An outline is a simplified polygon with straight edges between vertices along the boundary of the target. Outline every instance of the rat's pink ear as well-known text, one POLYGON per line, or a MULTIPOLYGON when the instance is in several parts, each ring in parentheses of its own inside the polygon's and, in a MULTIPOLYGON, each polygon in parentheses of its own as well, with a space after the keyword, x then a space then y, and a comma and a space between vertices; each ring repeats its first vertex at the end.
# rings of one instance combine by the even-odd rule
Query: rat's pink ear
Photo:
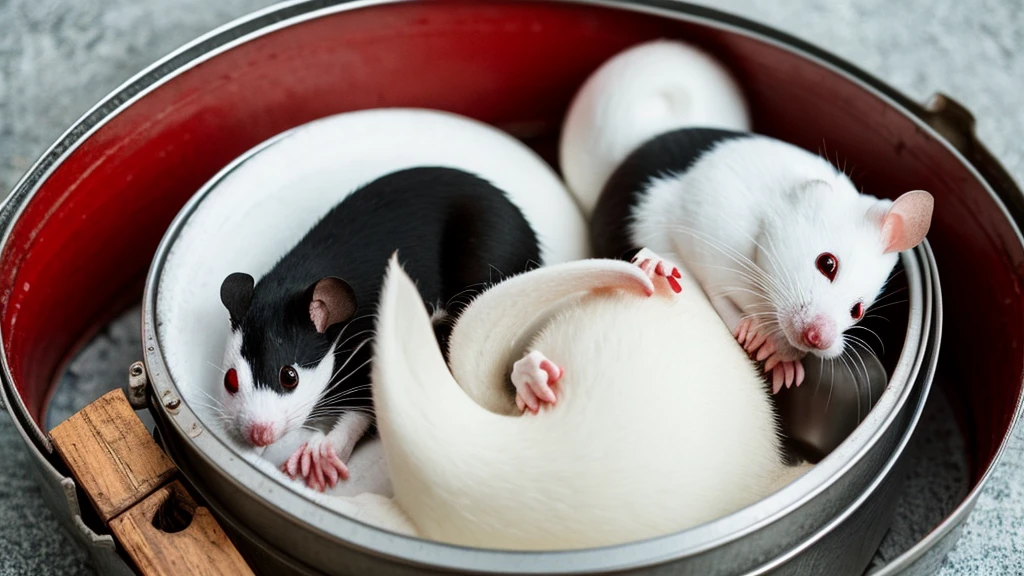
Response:
POLYGON ((901 194, 893 203, 880 221, 881 232, 884 249, 884 253, 899 252, 913 248, 922 242, 930 228, 934 203, 932 195, 922 189, 901 194))
POLYGON ((357 308, 356 297, 353 289, 348 283, 338 277, 325 277, 311 287, 311 297, 309 301, 309 317, 318 333, 322 334, 331 326, 351 319, 357 308))

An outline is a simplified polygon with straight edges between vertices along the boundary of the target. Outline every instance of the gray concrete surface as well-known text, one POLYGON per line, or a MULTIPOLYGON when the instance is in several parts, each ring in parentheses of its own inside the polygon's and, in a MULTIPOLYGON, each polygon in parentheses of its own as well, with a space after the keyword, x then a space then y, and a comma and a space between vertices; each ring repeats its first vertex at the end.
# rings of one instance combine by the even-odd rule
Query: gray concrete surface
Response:
MULTIPOLYGON (((846 58, 921 101, 938 89, 953 95, 977 114, 981 137, 1019 181, 1024 181, 1024 150, 1017 137, 1024 129, 1024 117, 1019 104, 1024 85, 1024 7, 1019 0, 930 0, 894 2, 885 0, 724 0, 707 3, 785 30, 846 58)), ((0 194, 9 190, 34 159, 93 103, 141 68, 185 42, 239 15, 271 3, 258 0, 0 0, 0 194)), ((28 473, 28 457, 5 413, 0 415, 0 574, 91 574, 91 569, 56 527, 28 473)), ((1024 429, 1012 440, 1004 459, 981 498, 959 544, 943 566, 941 576, 1024 574, 1024 429)), ((126 354, 134 345, 123 327, 113 327, 98 345, 75 364, 73 386, 78 386, 80 400, 87 400, 100 373, 122 373, 126 354)), ((948 498, 957 488, 930 485, 914 491, 918 502, 948 498)), ((908 535, 920 529, 921 518, 903 510, 922 510, 922 504, 905 501, 899 513, 908 535)), ((906 546, 889 535, 887 556, 906 546)), ((955 462, 938 462, 935 467, 956 466, 955 462)), ((75 402, 56 406, 66 412, 75 402)), ((942 445, 925 449, 943 453, 942 445)), ((944 422, 940 412, 934 425, 944 422)))

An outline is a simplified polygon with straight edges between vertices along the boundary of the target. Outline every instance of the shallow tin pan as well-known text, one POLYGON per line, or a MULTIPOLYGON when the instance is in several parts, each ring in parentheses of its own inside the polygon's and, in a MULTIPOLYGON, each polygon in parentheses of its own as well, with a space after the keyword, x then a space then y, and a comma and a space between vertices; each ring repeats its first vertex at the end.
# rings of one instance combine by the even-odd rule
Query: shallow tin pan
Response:
MULTIPOLYGON (((146 288, 143 335, 147 345, 146 366, 165 447, 221 517, 233 529, 246 529, 244 540, 263 548, 273 556, 291 556, 292 563, 310 562, 310 569, 332 573, 357 573, 350 566, 367 561, 366 568, 395 573, 396 564, 412 564, 427 570, 443 569, 458 573, 481 572, 557 573, 650 568, 671 559, 672 565, 704 573, 736 573, 758 567, 764 560, 798 545, 859 497, 889 461, 900 455, 901 439, 907 437, 931 380, 918 382, 924 356, 920 345, 937 335, 931 329, 936 282, 920 259, 924 249, 903 257, 904 280, 910 309, 895 315, 893 325, 904 327, 890 337, 897 352, 890 361, 891 380, 888 390, 859 429, 817 467, 792 486, 743 511, 685 532, 636 544, 577 552, 524 554, 465 549, 397 536, 358 523, 279 487, 274 480, 240 458, 222 439, 209 432, 188 406, 165 364, 156 308, 164 263, 180 232, 221 179, 268 147, 261 145, 221 171, 179 213, 157 251, 146 288), (369 562, 367 551, 383 560, 369 562), (316 558, 330 558, 321 564, 316 558)), ((887 528, 884 518, 875 518, 874 529, 861 539, 878 542, 887 528)), ((830 559, 815 548, 815 554, 800 554, 800 564, 830 559)))
POLYGON ((48 497, 82 536, 110 551, 110 538, 94 539, 80 517, 71 484, 52 463, 47 441, 39 426, 51 386, 64 361, 95 326, 138 297, 141 280, 166 225, 191 194, 233 158, 261 140, 306 121, 346 109, 384 105, 416 105, 443 108, 476 117, 517 133, 550 155, 558 122, 575 87, 601 61, 625 46, 660 35, 681 36, 708 46, 725 58, 752 90, 756 129, 816 149, 823 125, 830 140, 868 173, 858 182, 885 195, 915 186, 931 190, 940 200, 931 240, 944 271, 946 298, 955 307, 937 380, 956 400, 974 459, 974 491, 932 539, 939 540, 963 520, 1013 424, 1020 391, 1022 314, 1017 292, 1022 251, 1015 219, 1022 213, 1018 188, 972 136, 968 117, 943 100, 930 112, 847 64, 787 36, 723 14, 675 2, 440 2, 395 4, 294 2, 276 6, 213 32, 142 73, 85 116, 32 169, 0 211, 4 240, 0 282, 4 307, 2 321, 4 396, 27 442, 38 449, 48 497), (968 339, 967 320, 980 322, 989 339, 968 339), (441 71, 428 64, 440 60, 466 64, 441 71), (980 288, 965 279, 991 277, 991 284, 980 288), (199 136, 216 132, 220 140, 204 144, 199 136), (407 37, 394 33, 404 26, 419 27, 407 37), (479 98, 480 87, 504 96, 479 98), (318 66, 337 75, 307 73, 318 66), (898 170, 891 170, 893 154, 902 159, 898 170), (246 85, 259 85, 263 91, 241 90, 246 85), (996 351, 989 342, 1006 343, 996 351))

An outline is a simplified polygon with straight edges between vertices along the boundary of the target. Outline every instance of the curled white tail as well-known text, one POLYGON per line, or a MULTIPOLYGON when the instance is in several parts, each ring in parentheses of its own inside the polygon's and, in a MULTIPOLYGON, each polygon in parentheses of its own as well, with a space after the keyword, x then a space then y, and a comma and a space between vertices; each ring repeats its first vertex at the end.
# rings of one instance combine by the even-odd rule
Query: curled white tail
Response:
POLYGON ((446 494, 456 490, 447 471, 461 469, 460 463, 485 457, 495 448, 491 443, 468 430, 501 430, 499 418, 473 402, 459 387, 448 371, 435 337, 426 308, 413 281, 402 269, 396 257, 391 258, 385 278, 378 312, 374 359, 371 374, 377 424, 389 469, 395 500, 421 532, 425 529, 416 521, 437 516, 430 508, 438 503, 423 494, 446 494))
POLYGON ((373 390, 377 419, 383 435, 396 435, 391 442, 385 442, 387 453, 397 446, 447 446, 445 452, 455 459, 467 457, 456 453, 465 439, 477 437, 470 431, 473 426, 487 427, 500 426, 491 419, 498 413, 508 413, 508 399, 501 392, 512 363, 535 332, 531 327, 540 322, 559 304, 574 296, 595 290, 620 288, 650 294, 655 290, 651 279, 637 267, 622 261, 590 259, 549 266, 510 278, 483 293, 467 308, 454 327, 450 339, 450 372, 437 344, 427 311, 413 282, 393 255, 389 263, 380 301, 373 367, 373 390), (522 310, 534 310, 533 317, 523 317, 522 310))
MULTIPOLYGON (((446 541, 473 542, 482 536, 473 532, 485 525, 491 538, 499 538, 509 528, 501 523, 513 513, 505 508, 516 503, 516 499, 495 500, 492 487, 499 480, 513 487, 527 486, 526 493, 535 481, 549 482, 530 472, 536 467, 534 446, 550 435, 524 419, 495 414, 472 400, 449 373, 435 338, 427 311, 415 285, 393 256, 390 262, 380 298, 372 379, 376 415, 396 502, 419 534, 446 541), (479 512, 485 519, 472 517, 479 512), (485 520, 493 515, 494 523, 485 520)), ((469 308, 467 327, 457 323, 452 342, 468 342, 464 363, 470 378, 478 376, 495 378, 489 382, 471 382, 474 389, 501 388, 507 374, 484 370, 500 353, 489 349, 496 340, 519 337, 513 333, 523 326, 509 311, 513 301, 521 308, 524 299, 540 299, 542 307, 569 295, 597 288, 624 287, 642 292, 654 290, 650 280, 640 269, 623 262, 588 260, 557 265, 509 280, 488 291, 469 308), (468 337, 485 331, 489 336, 478 341, 468 337)))
POLYGON ((512 395, 504 394, 503 386, 513 362, 518 360, 529 340, 533 338, 552 310, 572 297, 607 288, 618 288, 653 293, 654 286, 650 278, 636 266, 622 261, 599 259, 586 259, 542 268, 506 280, 478 296, 460 317, 451 334, 449 348, 451 371, 466 393, 479 404, 496 413, 517 413, 512 395), (532 316, 523 318, 523 311, 531 310, 532 316))
POLYGON ((706 53, 682 42, 667 40, 655 40, 632 47, 611 58, 589 77, 575 96, 563 127, 560 144, 560 163, 563 176, 585 215, 589 217, 605 183, 615 169, 631 152, 655 136, 683 127, 711 127, 745 131, 750 129, 748 108, 738 83, 722 65, 706 53))

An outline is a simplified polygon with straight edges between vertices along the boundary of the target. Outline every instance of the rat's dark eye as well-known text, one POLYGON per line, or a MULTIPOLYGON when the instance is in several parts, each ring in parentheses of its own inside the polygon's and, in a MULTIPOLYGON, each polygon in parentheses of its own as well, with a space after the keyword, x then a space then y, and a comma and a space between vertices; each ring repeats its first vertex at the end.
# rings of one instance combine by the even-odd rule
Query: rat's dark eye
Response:
POLYGON ((819 255, 816 261, 817 268, 830 282, 834 280, 838 271, 839 263, 838 259, 832 254, 826 252, 819 255))
POLYGON ((858 320, 862 318, 864 313, 864 307, 863 302, 859 301, 854 304, 850 311, 851 316, 854 320, 858 320))
POLYGON ((298 385, 299 379, 297 372, 292 366, 283 366, 280 371, 280 383, 282 387, 288 390, 294 389, 298 385))
POLYGON ((224 385, 226 390, 231 394, 237 393, 239 388, 238 382, 237 371, 233 368, 227 371, 224 376, 224 385))

